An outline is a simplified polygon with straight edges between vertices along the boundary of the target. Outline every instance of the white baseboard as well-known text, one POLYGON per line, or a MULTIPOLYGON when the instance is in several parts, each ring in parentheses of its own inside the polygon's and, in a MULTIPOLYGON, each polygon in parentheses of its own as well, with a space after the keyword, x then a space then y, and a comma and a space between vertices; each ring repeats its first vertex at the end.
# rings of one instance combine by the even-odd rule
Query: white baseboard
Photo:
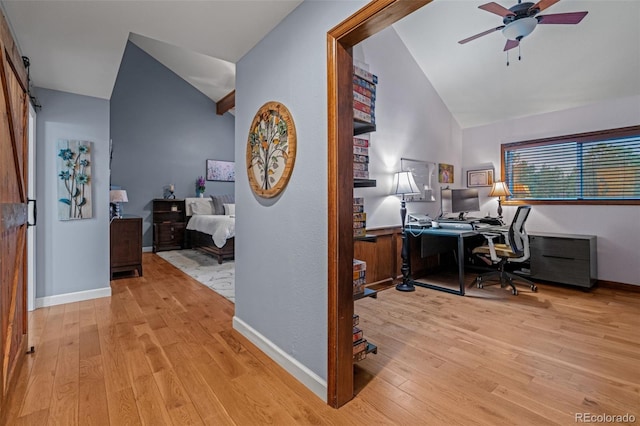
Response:
POLYGON ((145 252, 153 252, 153 247, 151 246, 146 246, 142 248, 142 252, 144 253, 145 252))
POLYGON ((243 335, 299 381, 307 387, 323 401, 326 402, 327 392, 327 382, 319 376, 290 355, 285 352, 250 326, 236 316, 233 316, 233 328, 243 335))
POLYGON ((36 298, 35 305, 36 309, 39 308, 63 304, 82 301, 111 296, 111 287, 106 287, 104 288, 63 294, 51 296, 47 296, 40 298, 36 298))

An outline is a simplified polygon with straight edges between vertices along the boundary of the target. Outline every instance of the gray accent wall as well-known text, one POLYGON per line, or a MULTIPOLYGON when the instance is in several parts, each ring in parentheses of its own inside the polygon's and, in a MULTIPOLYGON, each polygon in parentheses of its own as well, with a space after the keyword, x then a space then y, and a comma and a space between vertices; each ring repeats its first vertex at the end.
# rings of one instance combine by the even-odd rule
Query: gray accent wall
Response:
POLYGON ((36 190, 38 206, 38 217, 36 229, 37 246, 36 251, 36 298, 91 290, 109 288, 109 201, 108 197, 109 179, 109 102, 106 100, 46 89, 37 89, 37 95, 42 108, 37 111, 36 126, 36 190), (89 140, 93 142, 92 163, 92 189, 93 217, 89 219, 62 221, 58 220, 57 173, 57 139, 89 140))
MULTIPOLYGON (((195 182, 198 176, 205 176, 206 159, 234 161, 235 117, 228 112, 221 116, 217 115, 215 103, 134 44, 128 41, 110 101, 111 115, 111 134, 113 150, 111 169, 111 183, 127 190, 129 202, 123 205, 123 214, 143 217, 143 246, 148 247, 152 245, 152 199, 163 197, 163 187, 172 183, 176 186, 176 198, 195 197, 195 182)), ((206 184, 205 195, 234 193, 234 182, 210 182, 206 184)))
POLYGON ((327 130, 326 35, 328 30, 363 6, 365 1, 306 1, 299 6, 236 64, 236 158, 244 165, 247 133, 256 111, 268 101, 280 101, 290 110, 297 130, 297 156, 289 183, 280 195, 271 199, 262 199, 252 193, 245 170, 236 174, 236 297, 235 316, 272 344, 323 379, 327 378, 327 252, 328 248, 327 221, 327 130))

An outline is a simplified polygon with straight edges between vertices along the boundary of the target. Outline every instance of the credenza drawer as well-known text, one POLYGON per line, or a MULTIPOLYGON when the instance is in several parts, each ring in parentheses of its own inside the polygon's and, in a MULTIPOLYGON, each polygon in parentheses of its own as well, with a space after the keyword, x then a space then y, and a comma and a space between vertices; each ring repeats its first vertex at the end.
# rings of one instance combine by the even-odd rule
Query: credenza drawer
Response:
POLYGON ((529 239, 531 250, 543 253, 548 256, 567 258, 588 260, 590 257, 590 246, 588 241, 568 238, 563 238, 543 237, 534 235, 529 237, 529 239))
POLYGON ((537 279, 561 282, 565 284, 575 285, 583 287, 591 287, 590 264, 588 260, 542 256, 531 257, 531 277, 537 279))

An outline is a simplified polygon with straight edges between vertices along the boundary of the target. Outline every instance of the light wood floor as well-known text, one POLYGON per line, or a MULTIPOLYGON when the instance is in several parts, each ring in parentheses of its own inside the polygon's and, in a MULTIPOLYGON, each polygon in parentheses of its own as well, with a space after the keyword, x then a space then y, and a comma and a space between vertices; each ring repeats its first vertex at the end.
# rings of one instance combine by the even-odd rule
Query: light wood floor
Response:
POLYGON ((112 281, 113 297, 40 309, 30 315, 31 343, 37 347, 22 369, 18 389, 11 395, 8 425, 140 424, 153 425, 372 424, 432 425, 454 424, 518 425, 575 424, 575 413, 623 415, 630 412, 640 423, 640 293, 601 288, 588 292, 542 284, 535 295, 524 288, 517 297, 500 288, 470 289, 468 298, 420 288, 414 293, 401 293, 392 289, 380 293, 377 299, 362 299, 355 304, 366 337, 377 344, 380 351, 355 366, 358 396, 339 411, 327 406, 231 328, 233 305, 153 254, 144 254, 144 277, 112 281))

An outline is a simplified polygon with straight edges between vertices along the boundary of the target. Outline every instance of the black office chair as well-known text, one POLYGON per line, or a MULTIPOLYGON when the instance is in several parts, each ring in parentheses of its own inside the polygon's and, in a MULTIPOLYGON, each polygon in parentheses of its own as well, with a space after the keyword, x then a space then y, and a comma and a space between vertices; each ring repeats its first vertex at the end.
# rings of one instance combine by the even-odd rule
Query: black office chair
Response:
POLYGON ((482 235, 486 237, 488 244, 474 248, 472 253, 481 256, 497 266, 497 270, 485 273, 477 276, 475 281, 478 288, 482 288, 485 286, 484 281, 492 277, 498 277, 499 281, 495 284, 500 284, 503 289, 507 284, 511 286, 512 294, 517 295, 518 293, 513 281, 517 279, 528 284, 533 292, 537 291, 537 286, 532 282, 518 275, 513 274, 505 270, 506 263, 519 263, 524 262, 529 259, 530 253, 528 236, 525 230, 525 223, 532 206, 525 205, 519 206, 506 234, 505 237, 507 244, 494 243, 494 239, 503 235, 495 232, 483 232, 482 235))

